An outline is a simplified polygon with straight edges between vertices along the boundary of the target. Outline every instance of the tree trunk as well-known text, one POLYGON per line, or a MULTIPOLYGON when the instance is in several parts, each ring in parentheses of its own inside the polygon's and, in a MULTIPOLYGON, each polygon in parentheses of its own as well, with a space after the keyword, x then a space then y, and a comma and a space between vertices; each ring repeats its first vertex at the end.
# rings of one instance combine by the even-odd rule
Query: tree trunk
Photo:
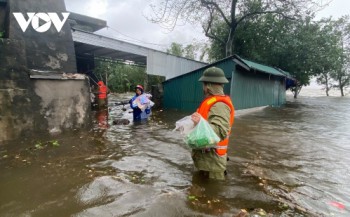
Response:
POLYGON ((344 97, 344 93, 343 86, 340 86, 341 96, 344 97))
POLYGON ((231 27, 228 39, 226 43, 226 57, 231 56, 233 55, 234 43, 233 45, 234 37, 234 31, 231 27))
POLYGON ((298 91, 295 91, 294 94, 294 98, 296 99, 298 95, 298 91))
POLYGON ((341 94, 342 97, 344 97, 344 86, 341 80, 341 77, 339 80, 339 87, 341 94))
POLYGON ((328 82, 328 77, 326 73, 325 77, 326 83, 326 95, 328 98, 329 94, 329 88, 330 90, 328 82))
POLYGON ((294 96, 295 100, 298 96, 302 88, 303 87, 298 85, 296 86, 295 87, 291 89, 294 94, 294 96))
POLYGON ((228 24, 228 25, 230 29, 229 35, 226 44, 226 57, 231 56, 233 55, 234 49, 234 38, 235 32, 237 25, 236 14, 237 4, 238 0, 231 0, 230 20, 230 21, 228 24))

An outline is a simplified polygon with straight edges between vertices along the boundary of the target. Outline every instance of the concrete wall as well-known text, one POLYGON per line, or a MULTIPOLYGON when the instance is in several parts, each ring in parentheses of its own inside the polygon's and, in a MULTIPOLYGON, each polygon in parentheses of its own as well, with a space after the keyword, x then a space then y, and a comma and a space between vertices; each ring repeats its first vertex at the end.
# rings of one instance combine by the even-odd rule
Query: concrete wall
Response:
MULTIPOLYGON (((16 40, 2 39, 0 42, 0 100, 0 141, 13 139, 19 137, 24 132, 29 132, 31 129, 36 128, 34 120, 39 120, 38 112, 32 112, 35 111, 39 111, 40 98, 33 93, 33 85, 28 76, 26 67, 26 63, 24 46, 24 42, 16 40)), ((46 124, 44 123, 38 126, 43 126, 46 124)))
POLYGON ((46 32, 40 33, 34 30, 30 24, 24 34, 13 14, 13 12, 22 12, 27 19, 26 12, 54 12, 60 14, 67 11, 66 10, 63 0, 8 0, 9 14, 9 20, 10 24, 9 29, 9 38, 19 40, 25 41, 25 48, 26 50, 28 69, 47 70, 52 70, 69 72, 73 73, 76 72, 76 65, 74 45, 72 41, 72 36, 70 27, 68 21, 65 24, 60 32, 57 31, 53 24, 51 24, 51 28, 46 32))
POLYGON ((40 97, 41 101, 40 108, 40 112, 48 122, 48 129, 52 131, 60 131, 63 129, 71 129, 77 127, 81 127, 85 125, 86 121, 87 113, 90 108, 89 88, 88 79, 83 80, 38 80, 34 82, 34 90, 36 95, 40 97))
POLYGON ((6 12, 7 6, 7 4, 3 2, 0 1, 0 34, 4 35, 3 36, 3 38, 6 32, 6 18, 7 10, 6 12))
POLYGON ((61 79, 53 79, 49 77, 50 73, 66 75, 66 73, 76 73, 76 66, 74 48, 69 24, 67 21, 59 34, 53 25, 46 33, 39 33, 33 30, 30 24, 25 34, 20 28, 12 13, 17 12, 54 12, 58 13, 65 10, 64 0, 8 0, 6 10, 8 10, 9 17, 5 17, 9 22, 8 38, 0 39, 0 141, 16 139, 31 135, 35 132, 42 134, 52 132, 57 132, 74 128, 80 128, 90 125, 90 99, 88 79, 81 76, 70 76, 62 76, 61 79), (29 76, 33 69, 48 74, 48 79, 34 79, 29 76))
POLYGON ((5 7, 3 7, 0 3, 0 33, 2 33, 4 31, 5 27, 5 13, 6 15, 5 11, 5 7))

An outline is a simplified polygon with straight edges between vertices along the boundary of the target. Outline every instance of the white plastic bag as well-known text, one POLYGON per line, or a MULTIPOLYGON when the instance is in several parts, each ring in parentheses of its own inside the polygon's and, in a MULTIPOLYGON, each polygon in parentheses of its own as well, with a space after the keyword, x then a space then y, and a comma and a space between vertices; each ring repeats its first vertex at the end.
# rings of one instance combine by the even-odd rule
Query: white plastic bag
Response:
POLYGON ((176 126, 174 130, 175 132, 175 130, 180 131, 181 134, 186 135, 194 128, 194 123, 191 118, 191 116, 185 116, 185 117, 177 121, 176 122, 175 124, 176 126))

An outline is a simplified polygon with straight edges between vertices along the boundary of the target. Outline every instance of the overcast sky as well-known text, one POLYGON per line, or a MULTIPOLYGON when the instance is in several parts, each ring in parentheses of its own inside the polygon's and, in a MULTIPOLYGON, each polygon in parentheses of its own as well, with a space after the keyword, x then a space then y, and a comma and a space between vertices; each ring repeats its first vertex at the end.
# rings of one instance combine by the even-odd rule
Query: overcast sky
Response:
MULTIPOLYGON (((67 10, 93 17, 102 19, 107 21, 107 25, 112 28, 97 32, 100 34, 127 41, 160 50, 165 50, 173 42, 180 43, 186 45, 198 41, 202 42, 207 40, 204 35, 200 26, 195 26, 188 24, 184 26, 178 26, 171 32, 161 28, 158 24, 152 23, 146 19, 144 15, 148 13, 150 1, 140 0, 65 0, 67 10)), ((333 16, 334 19, 346 14, 350 14, 350 0, 333 0, 328 7, 319 12, 318 18, 333 16)))
POLYGON ((140 44, 146 47, 150 47, 159 50, 166 50, 171 42, 175 42, 183 44, 189 44, 195 41, 201 41, 206 40, 200 28, 189 24, 185 26, 178 26, 171 32, 161 28, 158 24, 152 23, 145 18, 145 14, 147 14, 149 10, 149 1, 141 0, 65 0, 67 10, 69 11, 78 13, 93 17, 102 19, 107 21, 107 25, 112 28, 102 30, 96 33, 109 36, 115 37, 114 38, 126 40, 133 43, 140 44))
MULTIPOLYGON (((144 0, 65 0, 67 10, 73 12, 105 20, 107 21, 107 25, 111 27, 111 29, 104 29, 97 32, 99 34, 127 41, 147 47, 159 50, 165 51, 173 41, 185 45, 195 42, 204 42, 208 40, 204 35, 200 26, 195 26, 188 24, 184 26, 177 26, 172 32, 162 29, 158 24, 154 24, 147 20, 144 15, 148 13, 150 1, 144 0)), ((327 7, 318 13, 317 18, 318 19, 331 16, 336 19, 344 15, 350 15, 350 0, 333 0, 327 7)), ((313 78, 310 87, 318 87, 313 78)), ((319 0, 327 3, 330 0, 319 0)))

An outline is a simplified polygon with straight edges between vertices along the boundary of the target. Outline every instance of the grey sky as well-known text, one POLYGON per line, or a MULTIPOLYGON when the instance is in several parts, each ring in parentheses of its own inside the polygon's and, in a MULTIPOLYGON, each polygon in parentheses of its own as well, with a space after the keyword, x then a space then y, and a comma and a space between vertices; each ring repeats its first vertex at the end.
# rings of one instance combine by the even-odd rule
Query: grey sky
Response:
MULTIPOLYGON (((322 17, 327 17, 331 16, 334 18, 338 18, 344 15, 350 15, 350 1, 348 0, 333 0, 330 4, 330 5, 326 7, 326 8, 319 12, 317 17, 319 18, 322 17)), ((326 2, 326 0, 323 0, 323 2, 326 2)))
MULTIPOLYGON (((165 50, 171 42, 175 42, 183 44, 189 44, 196 41, 204 42, 206 39, 200 26, 195 26, 188 24, 181 26, 177 26, 172 32, 168 32, 160 27, 158 24, 154 24, 147 20, 143 15, 148 13, 149 7, 149 1, 141 0, 65 0, 66 4, 67 10, 78 13, 102 19, 107 21, 107 25, 111 27, 109 30, 105 29, 99 32, 100 34, 120 39, 127 40, 127 41, 160 50, 165 50)), ((332 16, 333 18, 337 18, 343 15, 350 14, 350 0, 333 0, 328 7, 319 12, 318 18, 332 16)))
POLYGON ((154 24, 147 20, 144 15, 149 8, 149 1, 141 0, 65 0, 67 10, 70 11, 102 19, 107 21, 107 25, 113 29, 105 29, 98 32, 100 34, 114 37, 114 38, 126 40, 133 43, 140 44, 146 47, 150 47, 159 50, 165 50, 171 42, 177 42, 183 44, 189 44, 195 41, 202 41, 206 39, 202 33, 200 26, 198 27, 188 24, 184 26, 178 26, 171 32, 161 28, 158 24, 154 24))

